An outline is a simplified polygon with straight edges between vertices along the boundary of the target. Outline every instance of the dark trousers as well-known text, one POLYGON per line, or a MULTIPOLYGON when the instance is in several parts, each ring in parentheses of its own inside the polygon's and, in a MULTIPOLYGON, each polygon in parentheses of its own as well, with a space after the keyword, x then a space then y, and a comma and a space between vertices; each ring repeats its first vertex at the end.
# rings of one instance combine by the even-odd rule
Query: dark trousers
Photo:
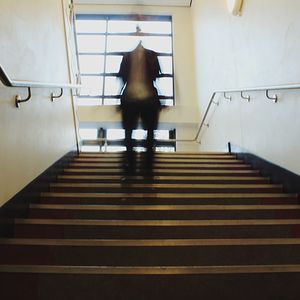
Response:
POLYGON ((122 118, 123 126, 125 130, 125 136, 126 156, 129 164, 133 167, 134 163, 134 158, 132 134, 133 129, 136 129, 138 124, 139 119, 141 119, 143 129, 147 130, 146 149, 146 168, 152 168, 153 158, 154 136, 154 130, 157 129, 160 108, 159 101, 151 99, 147 100, 129 100, 123 101, 121 106, 122 112, 122 118))

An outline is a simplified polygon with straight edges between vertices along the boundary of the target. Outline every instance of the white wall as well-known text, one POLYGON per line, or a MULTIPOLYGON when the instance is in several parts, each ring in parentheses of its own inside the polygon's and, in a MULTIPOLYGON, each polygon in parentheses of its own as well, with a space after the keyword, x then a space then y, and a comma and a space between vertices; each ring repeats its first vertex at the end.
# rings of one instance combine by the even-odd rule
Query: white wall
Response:
MULTIPOLYGON (((299 16, 300 4, 299 0, 245 0, 241 17, 234 17, 228 14, 225 1, 215 0, 194 0, 192 8, 193 13, 196 59, 196 72, 199 103, 203 114, 212 92, 219 89, 249 87, 295 83, 300 82, 300 20, 299 16)), ((233 95, 233 102, 222 100, 219 108, 215 106, 209 117, 210 128, 204 130, 202 137, 202 150, 224 150, 229 141, 261 157, 296 173, 300 175, 300 145, 299 141, 300 131, 300 90, 296 91, 277 91, 279 102, 274 104, 266 99, 263 93, 250 93, 251 100, 250 104, 240 98, 238 94, 233 95)))
MULTIPOLYGON (((99 5, 76 5, 76 12, 87 13, 99 13, 108 14, 129 13, 152 14, 163 14, 172 15, 173 19, 173 35, 174 57, 175 87, 176 107, 162 111, 160 119, 160 123, 162 127, 177 127, 177 137, 188 139, 193 138, 197 130, 197 126, 199 122, 199 114, 198 103, 196 97, 194 58, 194 50, 193 37, 191 33, 192 28, 191 9, 188 7, 169 7, 139 6, 123 5, 119 6, 99 5)), ((115 107, 98 107, 79 107, 79 120, 86 123, 93 122, 101 122, 101 126, 105 128, 105 124, 110 127, 112 121, 118 123, 120 128, 120 114, 116 112, 115 107)), ((178 151, 193 150, 197 150, 197 146, 193 144, 190 143, 186 144, 178 144, 178 151)))
MULTIPOLYGON (((25 96, 27 92, 26 89, 9 88, 0 84, 0 138, 1 142, 0 153, 0 206, 7 201, 57 160, 73 148, 75 144, 75 139, 72 116, 70 92, 65 93, 64 97, 54 103, 50 102, 50 94, 53 90, 45 89, 32 89, 33 96, 30 102, 22 104, 19 109, 14 107, 14 96, 19 93, 25 96)), ((63 13, 61 0, 51 0, 51 6, 48 0, 28 0, 24 1, 14 0, 0 0, 0 63, 12 79, 17 80, 52 82, 69 82, 67 55, 65 43, 63 13)))

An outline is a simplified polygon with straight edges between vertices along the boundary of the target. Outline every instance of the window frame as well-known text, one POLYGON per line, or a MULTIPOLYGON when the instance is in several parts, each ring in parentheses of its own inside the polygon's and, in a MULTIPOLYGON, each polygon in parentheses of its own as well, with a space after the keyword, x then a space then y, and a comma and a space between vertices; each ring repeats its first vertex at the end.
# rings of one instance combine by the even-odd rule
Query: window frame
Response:
POLYGON ((111 14, 88 14, 78 13, 76 16, 76 20, 102 20, 106 22, 106 28, 105 32, 94 33, 92 32, 77 32, 75 24, 76 37, 83 36, 104 36, 105 42, 104 52, 79 52, 78 45, 77 42, 76 56, 77 54, 78 64, 80 60, 80 56, 91 56, 95 55, 100 56, 104 56, 104 63, 103 72, 97 73, 81 73, 80 77, 96 77, 103 78, 102 89, 101 95, 79 95, 78 98, 81 99, 85 98, 90 100, 95 99, 99 99, 99 105, 118 105, 120 100, 121 95, 117 94, 113 95, 112 94, 108 95, 105 94, 105 86, 107 77, 113 77, 117 78, 117 73, 110 73, 106 72, 107 62, 107 56, 122 56, 127 52, 107 52, 107 42, 109 36, 136 36, 141 37, 145 36, 162 37, 171 37, 171 53, 157 52, 158 57, 171 57, 171 61, 172 73, 164 73, 160 74, 159 78, 172 78, 172 96, 159 95, 162 105, 171 106, 175 106, 175 91, 174 68, 173 29, 172 15, 148 15, 126 14, 115 15, 111 14), (144 33, 130 32, 128 33, 108 32, 108 22, 117 20, 120 21, 151 21, 170 22, 171 28, 171 33, 144 33), (105 104, 106 100, 117 100, 117 104, 105 104), (167 104, 167 101, 171 101, 171 103, 167 104))

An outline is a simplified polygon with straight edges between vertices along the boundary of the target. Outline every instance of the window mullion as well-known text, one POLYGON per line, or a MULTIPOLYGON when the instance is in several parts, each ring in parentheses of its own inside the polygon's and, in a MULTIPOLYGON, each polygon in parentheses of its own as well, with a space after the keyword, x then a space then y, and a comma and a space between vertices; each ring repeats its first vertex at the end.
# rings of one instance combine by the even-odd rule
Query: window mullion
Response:
POLYGON ((104 62, 103 79, 103 84, 102 97, 102 101, 101 105, 104 105, 105 88, 106 74, 107 55, 107 51, 108 37, 108 23, 109 21, 107 17, 106 22, 105 40, 104 57, 104 62))

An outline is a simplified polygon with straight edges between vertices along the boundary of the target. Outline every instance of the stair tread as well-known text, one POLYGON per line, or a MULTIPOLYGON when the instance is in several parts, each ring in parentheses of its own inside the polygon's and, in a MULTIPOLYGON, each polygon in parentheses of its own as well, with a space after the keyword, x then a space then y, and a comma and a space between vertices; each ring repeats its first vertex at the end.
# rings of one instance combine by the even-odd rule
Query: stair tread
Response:
POLYGON ((192 210, 202 210, 206 211, 211 210, 249 210, 300 210, 300 205, 243 205, 103 205, 65 204, 31 204, 30 207, 32 209, 50 209, 57 210, 55 209, 72 210, 101 210, 108 211, 106 210, 128 211, 126 210, 135 211, 142 211, 147 210, 160 211, 173 210, 177 211, 192 210))
POLYGON ((264 273, 300 273, 300 265, 296 264, 286 265, 277 265, 250 265, 216 266, 153 266, 149 267, 141 266, 128 267, 118 266, 73 266, 69 265, 61 266, 37 265, 0 265, 0 273, 41 273, 74 274, 122 275, 163 275, 188 274, 192 275, 203 274, 221 274, 264 273))
POLYGON ((214 239, 68 239, 24 238, 0 238, 0 245, 30 245, 59 246, 98 247, 124 246, 139 247, 169 247, 200 246, 238 246, 261 245, 267 246, 276 245, 300 245, 300 238, 256 238, 214 239))
POLYGON ((251 219, 241 220, 243 219, 235 220, 106 220, 84 219, 28 219, 17 218, 14 223, 19 225, 23 224, 32 225, 53 225, 96 226, 145 226, 162 227, 167 226, 174 227, 178 226, 182 227, 191 226, 239 226, 274 225, 300 225, 300 219, 251 219))

